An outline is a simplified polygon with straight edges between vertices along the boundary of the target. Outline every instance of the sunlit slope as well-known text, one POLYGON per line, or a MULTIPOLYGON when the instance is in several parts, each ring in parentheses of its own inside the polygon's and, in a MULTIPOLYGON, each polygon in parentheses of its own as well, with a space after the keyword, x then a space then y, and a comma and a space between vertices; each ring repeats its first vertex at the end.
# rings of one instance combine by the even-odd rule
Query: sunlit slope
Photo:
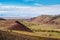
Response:
POLYGON ((51 24, 60 25, 60 20, 59 22, 60 18, 60 15, 53 15, 55 16, 51 15, 42 15, 35 18, 35 19, 30 22, 32 22, 36 24, 51 24))
POLYGON ((58 29, 59 31, 60 27, 59 29, 60 25, 48 24, 40 24, 42 25, 32 23, 30 22, 20 22, 23 24, 30 28, 30 29, 34 31, 37 30, 53 30, 58 29))

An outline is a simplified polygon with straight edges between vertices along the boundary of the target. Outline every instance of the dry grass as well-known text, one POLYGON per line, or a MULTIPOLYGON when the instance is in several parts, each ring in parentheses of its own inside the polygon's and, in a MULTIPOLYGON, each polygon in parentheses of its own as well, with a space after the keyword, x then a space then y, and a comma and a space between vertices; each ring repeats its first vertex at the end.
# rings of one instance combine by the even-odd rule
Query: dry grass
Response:
POLYGON ((26 40, 30 39, 28 40, 46 40, 44 39, 49 40, 47 39, 52 40, 59 40, 60 38, 60 37, 55 36, 57 37, 54 36, 50 36, 47 34, 46 36, 46 32, 42 37, 42 35, 40 35, 44 33, 39 34, 40 33, 33 33, 21 31, 11 30, 6 31, 8 30, 3 30, 5 31, 0 31, 0 33, 4 39, 6 37, 8 40, 10 37, 10 40, 14 39, 13 40, 15 39, 13 38, 20 40, 21 39, 26 40), (45 36, 44 37, 44 35, 45 35, 45 36), (47 35, 48 35, 48 36, 47 37, 47 35))
MULTIPOLYGON (((37 24, 29 23, 29 22, 22 22, 24 25, 28 26, 31 30, 35 31, 35 33, 25 32, 25 31, 17 31, 17 30, 5 30, 5 29, 4 30, 0 31, 0 38, 1 40, 60 40, 60 33, 57 33, 57 32, 47 32, 49 30, 59 31, 60 32, 60 29, 55 29, 57 25, 46 25, 44 24, 44 25, 36 25, 37 24), (45 32, 42 32, 41 30, 45 30, 45 32), (36 29, 38 32, 35 31, 36 29), (40 30, 40 31, 39 30, 40 30)), ((0 27, 0 28, 5 28, 5 27, 0 27)), ((59 25, 58 25, 59 26, 59 25)))

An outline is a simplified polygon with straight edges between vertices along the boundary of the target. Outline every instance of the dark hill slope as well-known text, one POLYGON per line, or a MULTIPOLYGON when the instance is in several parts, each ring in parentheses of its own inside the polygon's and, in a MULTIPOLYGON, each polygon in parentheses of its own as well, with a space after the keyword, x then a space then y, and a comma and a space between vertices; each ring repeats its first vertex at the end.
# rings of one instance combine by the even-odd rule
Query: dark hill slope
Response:
POLYGON ((23 24, 18 21, 12 20, 10 20, 6 21, 8 20, 0 22, 0 27, 3 27, 1 28, 0 29, 1 30, 6 30, 4 29, 14 30, 18 30, 23 31, 34 32, 32 30, 23 24))
POLYGON ((5 20, 7 19, 1 18, 0 19, 1 20, 5 20))

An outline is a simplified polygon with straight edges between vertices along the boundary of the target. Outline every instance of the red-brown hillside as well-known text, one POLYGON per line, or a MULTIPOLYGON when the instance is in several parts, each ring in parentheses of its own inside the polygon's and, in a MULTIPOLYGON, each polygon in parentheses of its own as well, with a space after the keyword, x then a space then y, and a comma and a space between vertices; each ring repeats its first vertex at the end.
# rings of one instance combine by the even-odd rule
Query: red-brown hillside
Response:
POLYGON ((12 30, 17 30, 24 31, 33 32, 33 31, 24 25, 22 24, 18 21, 12 20, 7 20, 9 21, 4 21, 0 22, 0 27, 7 27, 3 29, 7 29, 12 30))
POLYGON ((33 20, 31 22, 39 24, 43 24, 41 23, 46 24, 60 24, 60 20, 59 22, 60 18, 60 15, 56 16, 46 15, 41 15, 43 16, 39 16, 37 17, 33 20))

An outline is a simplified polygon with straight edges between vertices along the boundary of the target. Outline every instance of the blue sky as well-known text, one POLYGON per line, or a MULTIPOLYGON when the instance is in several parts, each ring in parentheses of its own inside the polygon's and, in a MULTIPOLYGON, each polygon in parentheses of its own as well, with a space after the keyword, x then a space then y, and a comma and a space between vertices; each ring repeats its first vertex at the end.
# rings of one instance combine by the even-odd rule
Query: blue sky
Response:
POLYGON ((48 15, 56 15, 60 14, 60 0, 0 0, 0 17, 36 17, 34 16, 45 15, 43 14, 48 15))
POLYGON ((30 5, 30 6, 35 4, 33 3, 36 3, 46 5, 51 5, 60 4, 60 0, 0 0, 0 3, 2 3, 6 5, 30 5))

